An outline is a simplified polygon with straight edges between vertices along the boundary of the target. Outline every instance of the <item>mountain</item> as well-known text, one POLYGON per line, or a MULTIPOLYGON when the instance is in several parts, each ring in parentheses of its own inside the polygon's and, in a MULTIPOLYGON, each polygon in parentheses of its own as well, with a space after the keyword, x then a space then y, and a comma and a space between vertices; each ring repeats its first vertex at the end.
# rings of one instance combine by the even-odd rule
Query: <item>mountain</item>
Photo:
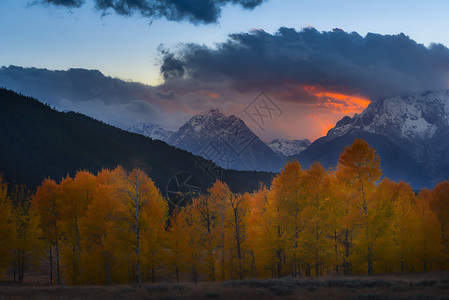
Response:
POLYGON ((384 175, 396 180, 402 179, 408 181, 416 188, 428 187, 436 182, 449 178, 449 91, 441 91, 405 96, 391 97, 373 100, 370 104, 361 114, 357 114, 352 118, 347 116, 343 118, 323 137, 314 142, 311 146, 297 156, 298 160, 306 166, 316 159, 327 165, 336 165, 339 153, 356 138, 364 138, 376 148, 381 158, 381 162, 384 175))
POLYGON ((287 157, 290 156, 298 154, 306 149, 311 143, 308 139, 296 140, 278 139, 276 139, 267 144, 274 152, 287 157))
POLYGON ((220 166, 227 169, 246 170, 279 171, 282 167, 285 160, 276 154, 249 129, 242 120, 234 116, 226 116, 217 109, 214 109, 209 111, 196 115, 187 122, 176 132, 171 135, 167 142, 171 145, 191 152, 211 160, 220 166))
POLYGON ((166 142, 168 139, 173 133, 173 132, 165 129, 159 125, 151 123, 152 122, 148 122, 146 123, 139 123, 135 125, 128 129, 128 131, 143 135, 151 138, 155 140, 160 140, 166 142))
POLYGON ((148 173, 160 190, 164 193, 171 179, 176 178, 180 174, 190 174, 196 178, 202 188, 210 187, 216 178, 221 178, 236 192, 251 191, 259 187, 259 182, 269 185, 273 174, 265 172, 241 172, 230 170, 222 170, 212 163, 162 142, 116 128, 81 114, 72 112, 59 112, 33 98, 23 96, 7 89, 0 89, 0 170, 9 181, 35 187, 41 183, 44 178, 49 177, 58 181, 68 174, 73 176, 76 171, 85 169, 95 173, 102 168, 114 168, 119 164, 128 169, 138 165, 148 173))

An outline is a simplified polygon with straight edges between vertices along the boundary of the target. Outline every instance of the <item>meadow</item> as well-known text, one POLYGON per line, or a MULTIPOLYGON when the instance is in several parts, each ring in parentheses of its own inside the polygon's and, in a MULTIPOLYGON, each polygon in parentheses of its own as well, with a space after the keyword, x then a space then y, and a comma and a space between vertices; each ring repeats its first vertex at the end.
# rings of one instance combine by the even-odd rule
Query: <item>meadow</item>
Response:
POLYGON ((179 283, 171 283, 163 282, 152 284, 132 285, 99 286, 93 285, 71 286, 54 286, 42 285, 39 278, 28 277, 23 285, 15 285, 2 281, 0 285, 0 299, 151 299, 257 299, 261 300, 274 298, 283 299, 355 299, 359 300, 378 299, 429 299, 449 299, 449 272, 429 272, 425 273, 401 273, 369 276, 364 275, 344 277, 332 276, 324 276, 313 278, 307 278, 257 279, 233 280, 221 282, 179 283))

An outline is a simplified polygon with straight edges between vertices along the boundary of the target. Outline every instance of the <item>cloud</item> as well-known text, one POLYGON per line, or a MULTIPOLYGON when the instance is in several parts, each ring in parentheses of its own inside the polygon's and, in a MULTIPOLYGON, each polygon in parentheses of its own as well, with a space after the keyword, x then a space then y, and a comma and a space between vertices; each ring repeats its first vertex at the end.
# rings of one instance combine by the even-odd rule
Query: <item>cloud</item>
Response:
MULTIPOLYGON (((234 5, 238 5, 246 9, 253 9, 262 4, 263 0, 94 0, 97 9, 105 13, 111 10, 120 15, 129 16, 140 14, 141 16, 151 18, 151 19, 164 17, 169 20, 174 21, 187 21, 195 24, 204 23, 202 24, 216 23, 221 13, 222 7, 229 4, 234 5)), ((84 0, 38 0, 42 3, 60 6, 75 7, 79 7, 84 4, 84 0)))
POLYGON ((158 86, 151 86, 104 76, 99 70, 73 69, 62 71, 56 71, 44 69, 10 66, 0 68, 0 82, 2 86, 23 94, 34 97, 62 111, 71 110, 79 112, 120 128, 126 129, 140 122, 150 122, 161 125, 167 129, 176 130, 194 115, 216 107, 227 115, 233 114, 243 119, 263 140, 268 141, 277 138, 317 138, 329 127, 341 118, 342 114, 353 111, 360 112, 363 108, 357 107, 357 102, 343 95, 330 93, 314 88, 301 89, 293 85, 271 90, 270 95, 284 112, 281 117, 269 121, 264 132, 244 113, 245 107, 252 103, 257 94, 253 92, 239 92, 228 87, 233 83, 227 79, 217 82, 177 78, 173 78, 158 86), (301 104, 294 101, 296 95, 304 99, 301 104), (322 128, 324 123, 326 128, 322 128))
POLYGON ((84 4, 84 0, 41 0, 41 3, 48 4, 50 4, 58 6, 64 6, 72 8, 75 7, 80 7, 84 4))
MULTIPOLYGON (((402 33, 397 35, 385 35, 369 33, 364 37, 355 32, 348 33, 340 29, 324 32, 320 32, 313 28, 305 28, 300 31, 283 27, 273 34, 260 30, 254 30, 248 33, 231 34, 226 42, 219 44, 212 48, 196 44, 182 44, 180 49, 173 52, 162 50, 162 64, 160 70, 166 80, 178 80, 209 82, 229 81, 233 89, 240 92, 271 89, 280 93, 283 89, 299 91, 302 87, 313 86, 337 93, 351 95, 360 95, 371 98, 424 92, 430 90, 448 89, 449 79, 449 49, 442 44, 433 44, 428 47, 418 43, 402 33)), ((310 97, 297 97, 296 101, 306 98, 310 101, 310 97)))
POLYGON ((72 69, 65 71, 53 71, 45 69, 29 68, 12 66, 0 68, 0 82, 6 87, 26 95, 32 96, 62 111, 69 110, 80 112, 105 122, 125 129, 139 122, 147 122, 162 123, 165 113, 159 109, 156 99, 157 90, 153 87, 138 83, 123 81, 119 79, 105 76, 98 70, 72 69))

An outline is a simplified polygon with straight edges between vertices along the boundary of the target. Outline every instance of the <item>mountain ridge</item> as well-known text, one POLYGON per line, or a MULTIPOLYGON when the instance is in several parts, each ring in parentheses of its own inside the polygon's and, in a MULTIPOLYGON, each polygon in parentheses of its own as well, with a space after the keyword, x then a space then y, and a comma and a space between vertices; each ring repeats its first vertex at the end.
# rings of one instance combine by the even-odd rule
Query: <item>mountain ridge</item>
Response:
MULTIPOLYGON (((161 141, 153 140, 138 134, 131 133, 101 122, 79 113, 69 112, 65 113, 57 111, 33 98, 20 95, 10 90, 0 88, 0 128, 0 170, 10 182, 21 183, 33 187, 39 186, 44 178, 50 177, 58 181, 68 174, 72 176, 78 171, 85 169, 95 173, 103 168, 114 168, 119 164, 128 169, 138 165, 152 177, 157 187, 163 192, 170 179, 180 172, 188 172, 197 176, 206 189, 218 178, 210 176, 198 166, 198 158, 188 152, 169 145, 161 141)), ((236 191, 240 192, 251 191, 259 187, 259 181, 269 186, 273 174, 265 172, 240 172, 232 170, 224 170, 220 178, 236 191)), ((216 168, 210 161, 207 166, 216 168)))
MULTIPOLYGON (((398 180, 409 178, 413 183, 414 187, 429 187, 433 184, 449 177, 449 118, 449 90, 403 96, 389 97, 377 99, 369 104, 367 108, 360 114, 355 114, 352 118, 347 116, 338 121, 334 127, 328 131, 327 135, 312 143, 310 147, 295 157, 301 162, 307 165, 320 154, 321 161, 332 162, 332 166, 336 164, 335 151, 341 151, 341 143, 362 136, 366 136, 368 140, 377 143, 379 147, 386 147, 390 142, 395 148, 396 158, 383 162, 384 169, 387 164, 395 165, 395 160, 400 161, 404 160, 404 169, 411 168, 406 176, 400 176, 397 167, 395 171, 388 168, 384 175, 393 179, 398 180), (331 143, 340 145, 337 150, 329 147, 331 143), (326 154, 325 148, 329 149, 326 154), (418 180, 422 180, 421 185, 418 180)), ((382 160, 389 154, 384 151, 378 150, 382 160)))
MULTIPOLYGON (((281 169, 285 161, 286 157, 281 157, 258 138, 246 125, 244 121, 233 115, 226 116, 216 108, 208 110, 193 116, 175 132, 171 132, 165 139, 167 143, 173 146, 190 152, 194 154, 213 161, 218 165, 226 169, 247 170, 253 170, 277 172, 281 169)), ((151 130, 142 134, 158 139, 163 139, 157 133, 149 131, 162 129, 162 136, 168 131, 157 125, 152 125, 151 130)), ((131 131, 141 133, 140 128, 132 127, 131 131)))
MULTIPOLYGON (((251 131, 242 120, 233 115, 227 116, 220 112, 218 108, 214 108, 195 115, 178 129, 178 131, 170 131, 157 124, 149 123, 140 123, 128 129, 131 132, 142 134, 153 139, 158 139, 166 142, 171 145, 191 152, 195 154, 212 160, 216 163, 225 168, 241 168, 242 166, 258 168, 257 162, 243 162, 239 160, 240 152, 230 149, 230 144, 226 140, 226 136, 232 134, 232 129, 241 132, 246 132, 249 140, 248 148, 252 142, 256 141, 259 147, 263 149, 266 153, 270 153, 271 159, 285 161, 288 156, 298 154, 310 145, 310 141, 306 139, 299 140, 277 139, 265 144, 267 148, 260 143, 258 136, 251 131), (224 150, 220 157, 211 157, 211 150, 218 151, 224 150), (269 148, 278 157, 272 156, 268 149, 269 148), (205 149, 211 144, 216 149, 205 149), (230 157, 234 161, 229 160, 230 157)), ((270 171, 279 171, 282 166, 279 164, 278 166, 270 169, 270 171)))
POLYGON ((160 140, 166 142, 169 138, 174 132, 166 129, 161 126, 162 125, 155 124, 151 122, 141 122, 127 129, 127 131, 143 135, 150 138, 154 140, 160 140))

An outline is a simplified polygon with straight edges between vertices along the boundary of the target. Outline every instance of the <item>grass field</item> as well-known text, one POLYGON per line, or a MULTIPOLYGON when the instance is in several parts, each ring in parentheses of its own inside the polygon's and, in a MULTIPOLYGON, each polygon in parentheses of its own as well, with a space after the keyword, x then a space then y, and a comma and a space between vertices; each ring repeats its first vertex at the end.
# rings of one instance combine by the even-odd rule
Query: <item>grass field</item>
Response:
POLYGON ((16 285, 6 282, 0 282, 0 299, 113 299, 234 299, 255 299, 259 300, 276 298, 281 299, 374 299, 414 299, 418 300, 449 299, 449 272, 433 272, 431 273, 397 274, 389 275, 338 277, 325 277, 301 279, 286 278, 280 279, 258 280, 252 279, 227 281, 223 282, 183 283, 179 284, 169 283, 145 284, 140 287, 130 285, 108 286, 40 286, 29 283, 22 285, 16 285))

